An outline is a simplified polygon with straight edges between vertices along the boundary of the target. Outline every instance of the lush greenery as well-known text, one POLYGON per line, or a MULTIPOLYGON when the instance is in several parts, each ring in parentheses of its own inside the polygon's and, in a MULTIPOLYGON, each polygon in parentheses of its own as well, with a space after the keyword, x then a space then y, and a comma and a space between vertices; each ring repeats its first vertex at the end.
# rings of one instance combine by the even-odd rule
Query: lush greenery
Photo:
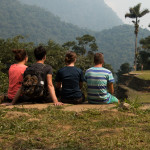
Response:
POLYGON ((121 20, 112 9, 105 4, 104 0, 62 0, 44 0, 44 4, 42 0, 19 0, 22 2, 27 3, 25 4, 35 5, 45 9, 60 17, 63 21, 71 23, 80 27, 90 29, 96 31, 102 31, 100 30, 111 28, 115 26, 123 24, 123 23, 121 20))
MULTIPOLYGON (((65 43, 69 41, 75 41, 75 38, 82 36, 85 34, 89 34, 95 37, 97 46, 99 47, 98 51, 104 53, 106 63, 110 63, 115 71, 119 68, 122 63, 128 62, 131 64, 133 63, 134 51, 134 27, 132 26, 126 25, 115 27, 111 29, 100 32, 94 32, 87 30, 81 29, 74 25, 62 22, 59 18, 55 16, 51 13, 42 9, 38 8, 34 6, 23 5, 16 0, 1 0, 0 11, 0 37, 3 39, 11 38, 17 35, 21 35, 25 37, 24 41, 34 42, 36 45, 42 43, 46 44, 50 39, 56 42, 61 44, 65 43)), ((139 39, 147 37, 150 33, 148 30, 140 29, 139 34, 139 39)))

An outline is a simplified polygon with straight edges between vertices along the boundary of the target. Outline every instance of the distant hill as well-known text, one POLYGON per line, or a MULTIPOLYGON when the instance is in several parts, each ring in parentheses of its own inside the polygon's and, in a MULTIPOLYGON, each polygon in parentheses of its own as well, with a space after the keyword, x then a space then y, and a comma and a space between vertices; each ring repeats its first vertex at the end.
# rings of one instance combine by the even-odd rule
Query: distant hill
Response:
MULTIPOLYGON (((28 41, 36 42, 34 44, 42 43, 46 43, 50 38, 56 42, 61 44, 65 42, 75 40, 76 36, 81 36, 85 34, 90 34, 96 37, 96 40, 100 50, 105 54, 105 59, 106 63, 110 63, 116 71, 122 63, 127 62, 133 63, 134 51, 134 30, 133 26, 127 25, 123 25, 99 32, 95 32, 88 30, 84 30, 74 25, 67 23, 63 22, 57 17, 53 15, 53 14, 38 7, 26 5, 22 4, 16 0, 1 0, 0 9, 0 38, 9 38, 20 34, 26 37, 28 41)), ((139 35, 139 39, 150 35, 150 31, 146 30, 140 29, 139 35)))
POLYGON ((0 37, 2 38, 6 38, 14 36, 20 34, 28 38, 29 41, 33 41, 36 43, 46 42, 47 40, 52 39, 60 43, 64 42, 68 40, 84 34, 87 33, 87 30, 83 30, 76 26, 71 24, 60 21, 60 19, 49 12, 42 9, 38 7, 26 5, 21 4, 18 0, 0 0, 0 37))
POLYGON ((108 29, 113 27, 116 26, 123 24, 123 23, 121 20, 112 9, 105 4, 104 0, 19 0, 27 4, 39 6, 39 7, 44 8, 47 10, 60 17, 62 21, 63 21, 77 25, 82 28, 85 28, 90 29, 96 31, 100 31, 104 29, 108 29))

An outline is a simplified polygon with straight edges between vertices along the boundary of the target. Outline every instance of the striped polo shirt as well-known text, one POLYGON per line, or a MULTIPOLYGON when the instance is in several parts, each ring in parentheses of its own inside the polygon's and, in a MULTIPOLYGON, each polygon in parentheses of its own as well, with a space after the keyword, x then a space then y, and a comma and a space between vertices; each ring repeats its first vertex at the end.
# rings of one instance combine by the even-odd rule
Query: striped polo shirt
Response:
POLYGON ((114 78, 111 71, 105 68, 101 67, 94 67, 90 68, 86 71, 85 76, 85 77, 87 81, 88 90, 87 91, 88 95, 88 99, 89 103, 107 103, 109 101, 110 95, 107 90, 107 87, 108 83, 114 82, 114 78))

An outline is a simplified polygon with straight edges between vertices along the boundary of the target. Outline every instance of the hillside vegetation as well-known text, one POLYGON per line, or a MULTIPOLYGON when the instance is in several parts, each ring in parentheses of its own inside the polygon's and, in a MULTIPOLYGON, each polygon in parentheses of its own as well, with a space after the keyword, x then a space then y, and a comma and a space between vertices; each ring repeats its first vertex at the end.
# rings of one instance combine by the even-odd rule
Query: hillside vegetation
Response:
MULTIPOLYGON (((0 37, 5 39, 13 37, 19 34, 25 37, 27 41, 34 42, 36 45, 40 43, 47 43, 49 39, 61 44, 68 41, 75 41, 76 37, 81 36, 85 34, 89 34, 95 37, 97 43, 99 47, 99 51, 103 52, 105 56, 105 61, 113 66, 113 69, 116 71, 122 63, 126 62, 133 63, 134 49, 134 27, 127 25, 123 25, 99 32, 94 32, 89 30, 85 30, 71 24, 63 22, 57 17, 51 13, 40 8, 35 6, 23 5, 19 1, 15 0, 1 0, 0 11, 0 37)), ((142 38, 147 37, 150 33, 148 30, 140 29, 139 35, 139 39, 142 38)))
POLYGON ((123 24, 123 23, 121 20, 112 9, 105 4, 104 0, 44 0, 44 2, 40 0, 19 0, 27 4, 39 6, 39 7, 44 8, 47 10, 60 17, 62 21, 63 21, 77 25, 82 28, 85 28, 90 29, 95 31, 99 31, 123 24))

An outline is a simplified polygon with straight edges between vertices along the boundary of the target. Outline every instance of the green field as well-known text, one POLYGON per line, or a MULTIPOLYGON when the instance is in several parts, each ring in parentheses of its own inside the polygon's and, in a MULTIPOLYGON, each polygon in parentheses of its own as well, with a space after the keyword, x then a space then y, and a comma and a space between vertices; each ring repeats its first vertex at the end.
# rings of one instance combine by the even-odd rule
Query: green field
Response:
POLYGON ((150 70, 145 70, 143 71, 134 71, 129 73, 132 74, 136 74, 137 77, 144 80, 150 80, 150 70))
POLYGON ((0 112, 0 149, 5 150, 28 150, 32 149, 49 150, 142 150, 150 150, 150 111, 146 110, 132 109, 128 111, 115 111, 107 110, 103 111, 93 110, 88 110, 84 112, 76 113, 78 112, 67 112, 62 110, 61 107, 53 107, 51 106, 46 109, 41 110, 35 109, 31 109, 17 108, 9 109, 1 107, 0 112))

